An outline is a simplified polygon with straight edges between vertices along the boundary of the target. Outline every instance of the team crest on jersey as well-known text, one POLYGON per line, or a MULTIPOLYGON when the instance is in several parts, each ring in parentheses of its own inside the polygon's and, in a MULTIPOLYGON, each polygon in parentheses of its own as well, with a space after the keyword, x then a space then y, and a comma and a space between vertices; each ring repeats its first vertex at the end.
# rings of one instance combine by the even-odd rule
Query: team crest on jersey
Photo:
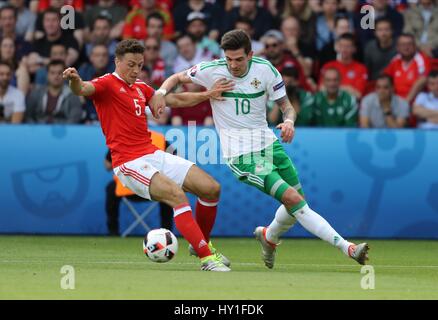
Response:
POLYGON ((252 82, 250 84, 256 89, 258 89, 261 83, 257 78, 254 78, 252 82))
POLYGON ((136 88, 138 93, 141 100, 145 100, 145 98, 140 88, 136 87, 138 88, 136 88))

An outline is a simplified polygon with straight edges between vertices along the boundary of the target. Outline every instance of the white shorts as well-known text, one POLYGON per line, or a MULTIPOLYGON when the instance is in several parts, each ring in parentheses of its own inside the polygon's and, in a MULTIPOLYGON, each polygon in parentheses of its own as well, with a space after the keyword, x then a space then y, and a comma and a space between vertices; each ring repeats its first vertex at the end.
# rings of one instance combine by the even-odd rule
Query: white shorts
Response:
POLYGON ((153 154, 149 154, 123 164, 113 169, 115 174, 123 185, 141 197, 151 200, 149 189, 150 183, 153 175, 158 172, 169 178, 181 187, 189 170, 194 163, 185 159, 157 149, 153 154))

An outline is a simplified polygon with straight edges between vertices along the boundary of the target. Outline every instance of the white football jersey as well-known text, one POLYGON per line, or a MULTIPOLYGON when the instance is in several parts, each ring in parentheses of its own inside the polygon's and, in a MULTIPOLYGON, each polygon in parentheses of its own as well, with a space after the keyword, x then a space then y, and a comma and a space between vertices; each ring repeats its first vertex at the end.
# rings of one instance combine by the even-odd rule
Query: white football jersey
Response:
POLYGON ((266 119, 267 105, 267 100, 278 100, 286 95, 285 87, 280 72, 268 61, 258 57, 253 57, 249 63, 247 73, 240 77, 234 77, 229 71, 225 59, 220 59, 209 62, 204 62, 196 65, 187 71, 187 75, 196 83, 210 89, 217 80, 224 78, 233 80, 235 84, 233 92, 225 92, 221 95, 226 98, 225 101, 210 100, 215 126, 219 134, 223 154, 226 159, 262 150, 273 143, 277 138, 269 127, 266 119))

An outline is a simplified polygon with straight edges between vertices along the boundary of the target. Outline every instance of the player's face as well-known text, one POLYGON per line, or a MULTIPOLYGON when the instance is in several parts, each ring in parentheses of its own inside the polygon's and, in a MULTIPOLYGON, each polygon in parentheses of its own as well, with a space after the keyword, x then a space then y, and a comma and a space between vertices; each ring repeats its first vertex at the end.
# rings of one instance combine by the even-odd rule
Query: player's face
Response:
POLYGON ((142 68, 144 63, 144 59, 143 54, 135 53, 137 54, 131 53, 127 53, 122 57, 116 59, 116 71, 119 76, 129 84, 134 84, 137 79, 142 68))
POLYGON ((248 64, 251 58, 252 58, 253 53, 251 50, 247 55, 245 52, 244 48, 241 48, 237 50, 227 50, 225 51, 225 55, 227 63, 228 68, 231 74, 236 77, 239 77, 243 75, 247 72, 248 68, 248 64))

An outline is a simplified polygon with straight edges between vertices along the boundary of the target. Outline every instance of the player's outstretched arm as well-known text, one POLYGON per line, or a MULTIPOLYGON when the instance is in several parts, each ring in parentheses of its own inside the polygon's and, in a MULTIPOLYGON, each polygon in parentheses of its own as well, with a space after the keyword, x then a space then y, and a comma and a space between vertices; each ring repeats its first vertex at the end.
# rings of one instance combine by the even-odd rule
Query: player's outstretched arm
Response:
POLYGON ((203 92, 193 92, 173 93, 166 96, 165 99, 166 105, 174 108, 189 107, 196 105, 204 101, 209 99, 220 100, 224 100, 222 93, 226 91, 231 91, 234 87, 234 83, 232 80, 222 79, 218 79, 215 83, 211 89, 203 92))
POLYGON ((295 131, 294 125, 296 117, 296 112, 289 100, 287 96, 283 96, 285 97, 279 99, 275 101, 280 108, 283 114, 283 123, 281 123, 276 127, 281 130, 281 137, 283 141, 288 143, 292 141, 295 131))
MULTIPOLYGON (((161 86, 155 93, 151 100, 149 101, 149 105, 153 114, 158 115, 162 114, 167 103, 165 97, 167 93, 171 91, 175 87, 180 84, 187 83, 191 83, 192 81, 186 74, 186 70, 175 74, 166 79, 161 86)), ((205 100, 200 100, 203 101, 205 100)))
POLYGON ((89 96, 95 93, 95 89, 94 85, 91 82, 87 81, 83 81, 80 77, 76 69, 74 68, 67 68, 63 73, 63 78, 67 80, 69 80, 69 85, 72 91, 75 95, 82 96, 89 96))

